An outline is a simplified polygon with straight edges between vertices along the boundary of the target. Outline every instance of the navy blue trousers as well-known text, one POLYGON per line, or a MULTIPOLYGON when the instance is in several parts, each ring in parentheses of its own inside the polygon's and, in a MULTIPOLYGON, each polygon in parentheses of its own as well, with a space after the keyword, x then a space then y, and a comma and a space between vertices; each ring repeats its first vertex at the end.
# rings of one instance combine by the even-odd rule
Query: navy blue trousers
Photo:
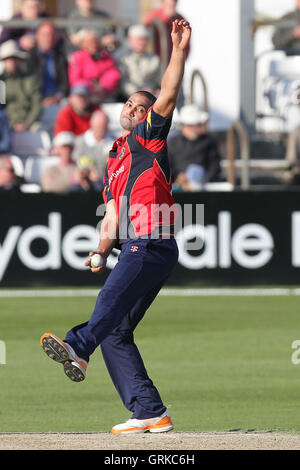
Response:
POLYGON ((142 359, 134 340, 133 332, 171 273, 178 260, 178 248, 175 240, 160 239, 156 240, 142 239, 136 239, 123 244, 118 263, 108 277, 98 296, 93 313, 89 321, 73 328, 66 334, 65 341, 72 346, 77 355, 88 361, 96 348, 100 345, 104 360, 112 380, 126 408, 133 413, 133 418, 142 419, 151 418, 161 415, 166 409, 156 388, 148 375, 142 359))

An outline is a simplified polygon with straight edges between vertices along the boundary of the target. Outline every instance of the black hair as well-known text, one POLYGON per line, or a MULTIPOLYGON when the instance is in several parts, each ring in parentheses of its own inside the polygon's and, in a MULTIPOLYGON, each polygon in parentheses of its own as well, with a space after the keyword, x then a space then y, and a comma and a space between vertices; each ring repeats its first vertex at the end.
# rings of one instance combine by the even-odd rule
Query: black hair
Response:
POLYGON ((151 93, 147 91, 143 90, 140 90, 134 93, 135 94, 139 94, 146 97, 148 100, 150 104, 149 107, 150 107, 156 102, 157 98, 151 93))

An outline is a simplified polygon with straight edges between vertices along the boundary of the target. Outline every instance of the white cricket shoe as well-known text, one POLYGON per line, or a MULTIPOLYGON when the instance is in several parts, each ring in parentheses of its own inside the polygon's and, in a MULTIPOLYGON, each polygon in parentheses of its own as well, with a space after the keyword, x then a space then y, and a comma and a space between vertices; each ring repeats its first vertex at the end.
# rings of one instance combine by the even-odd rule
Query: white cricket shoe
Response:
POLYGON ((154 433, 167 432, 173 429, 173 425, 168 410, 159 417, 141 420, 139 419, 130 419, 124 423, 116 425, 112 429, 112 434, 123 434, 144 433, 148 431, 154 433))

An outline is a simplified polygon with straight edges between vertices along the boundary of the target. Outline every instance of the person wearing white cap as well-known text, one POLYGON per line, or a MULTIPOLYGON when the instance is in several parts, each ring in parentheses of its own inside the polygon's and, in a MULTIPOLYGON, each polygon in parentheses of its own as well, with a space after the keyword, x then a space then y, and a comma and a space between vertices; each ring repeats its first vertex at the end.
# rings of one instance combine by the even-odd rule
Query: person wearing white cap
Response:
POLYGON ((72 155, 75 143, 75 135, 71 132, 64 131, 57 134, 53 140, 53 154, 60 157, 59 163, 47 167, 42 176, 41 184, 43 191, 47 192, 62 193, 68 192, 71 189, 76 168, 76 165, 72 157, 72 155))
POLYGON ((173 179, 177 185, 181 186, 185 190, 194 190, 201 189, 202 185, 208 182, 218 180, 220 173, 220 155, 217 144, 213 137, 207 132, 206 127, 210 116, 205 112, 201 111, 196 105, 191 104, 183 106, 180 111, 179 116, 181 127, 181 132, 169 139, 168 145, 170 164, 173 175, 173 179))
POLYGON ((158 56, 147 51, 150 35, 149 30, 143 25, 138 24, 130 27, 128 31, 128 40, 129 50, 127 50, 125 54, 122 54, 118 62, 119 67, 122 74, 121 87, 121 92, 125 99, 135 92, 141 89, 147 90, 156 95, 159 90, 161 77, 160 60, 158 56))
POLYGON ((29 130, 32 125, 39 120, 42 109, 42 101, 38 83, 35 76, 29 71, 24 71, 22 65, 27 56, 25 52, 21 51, 15 41, 9 40, 2 44, 0 48, 0 59, 4 65, 4 71, 0 76, 0 80, 6 84, 6 112, 10 125, 14 131, 24 131, 29 130))

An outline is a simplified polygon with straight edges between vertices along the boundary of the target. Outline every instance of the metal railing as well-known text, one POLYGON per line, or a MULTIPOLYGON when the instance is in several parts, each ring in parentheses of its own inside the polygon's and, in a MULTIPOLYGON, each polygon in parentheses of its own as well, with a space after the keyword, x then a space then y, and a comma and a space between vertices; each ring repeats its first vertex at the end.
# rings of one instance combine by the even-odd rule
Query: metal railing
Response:
POLYGON ((160 52, 161 70, 162 74, 166 69, 168 65, 169 61, 169 43, 168 30, 166 26, 159 18, 155 18, 151 24, 152 34, 152 39, 153 41, 152 48, 154 52, 154 46, 155 32, 159 33, 158 34, 160 52))
POLYGON ((241 121, 234 121, 232 125, 227 134, 226 141, 226 154, 228 163, 227 174, 227 178, 228 182, 235 186, 236 184, 236 170, 235 163, 237 156, 236 142, 235 138, 238 137, 242 167, 241 170, 241 187, 245 190, 249 189, 250 184, 249 171, 250 147, 250 141, 248 133, 245 127, 241 121))

